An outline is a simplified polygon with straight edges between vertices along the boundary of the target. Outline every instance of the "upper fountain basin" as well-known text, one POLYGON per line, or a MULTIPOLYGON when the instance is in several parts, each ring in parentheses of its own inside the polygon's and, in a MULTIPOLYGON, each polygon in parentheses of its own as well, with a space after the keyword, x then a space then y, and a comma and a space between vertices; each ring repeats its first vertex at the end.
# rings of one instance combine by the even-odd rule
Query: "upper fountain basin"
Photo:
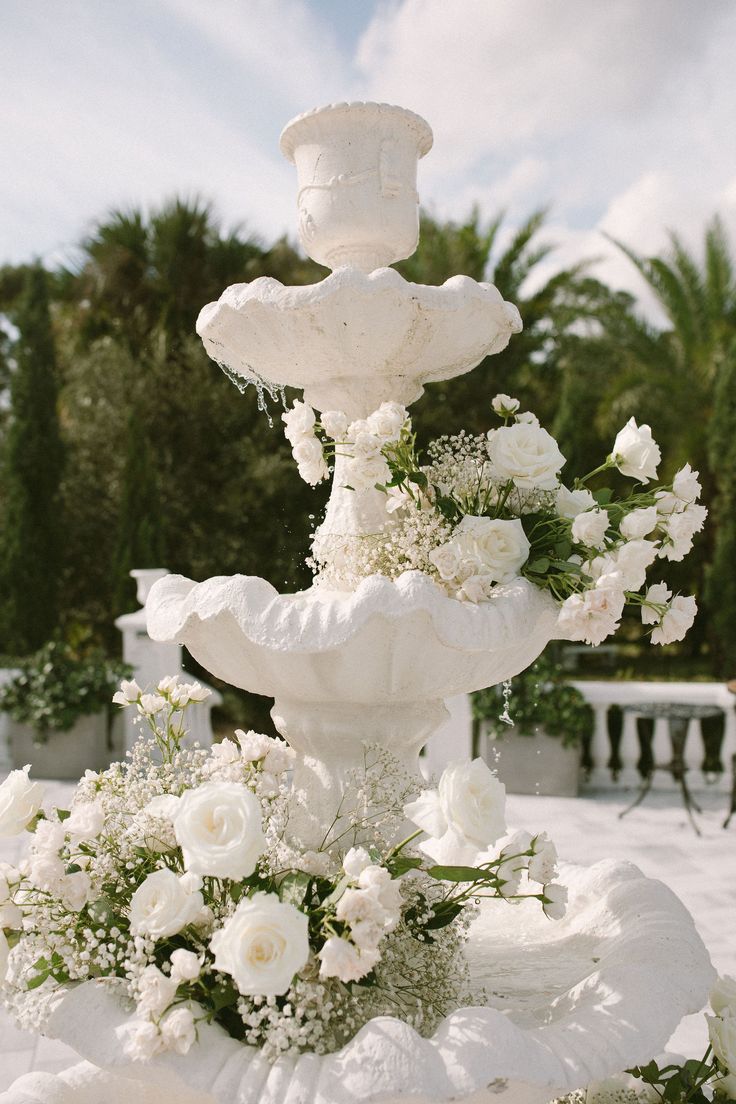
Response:
POLYGON ((365 417, 389 399, 409 405, 420 397, 426 382, 450 379, 474 368, 485 356, 501 351, 522 327, 519 311, 492 285, 457 275, 438 287, 407 282, 394 269, 382 268, 367 274, 353 267, 342 267, 318 284, 289 287, 268 276, 227 288, 218 301, 202 308, 196 327, 209 355, 228 371, 244 379, 304 389, 304 399, 318 410, 341 409, 351 418, 365 417))
POLYGON ((234 685, 262 695, 308 702, 392 703, 442 699, 497 683, 513 676, 534 661, 556 631, 556 607, 549 597, 523 579, 498 588, 492 601, 474 606, 450 598, 432 581, 418 572, 408 572, 395 581, 377 575, 363 581, 354 592, 331 592, 319 587, 293 595, 281 595, 264 579, 249 576, 217 577, 200 584, 172 574, 154 584, 147 603, 148 629, 153 640, 181 642, 208 671, 234 685))

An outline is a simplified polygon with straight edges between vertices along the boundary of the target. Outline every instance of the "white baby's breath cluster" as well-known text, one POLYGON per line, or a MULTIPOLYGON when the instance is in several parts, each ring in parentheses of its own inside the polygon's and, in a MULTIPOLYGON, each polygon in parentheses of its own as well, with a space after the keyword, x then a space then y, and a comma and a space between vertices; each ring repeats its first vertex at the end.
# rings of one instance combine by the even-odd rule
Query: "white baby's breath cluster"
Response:
POLYGON ((490 404, 504 424, 483 435, 456 434, 431 443, 425 463, 420 461, 406 410, 388 403, 362 422, 350 424, 336 412, 321 417, 338 437, 336 447, 347 450, 350 478, 344 481, 358 492, 376 486, 385 492, 386 521, 375 532, 349 537, 316 533, 311 563, 319 583, 335 589, 352 589, 372 574, 395 579, 408 571, 419 571, 433 579, 450 597, 476 605, 493 599, 501 587, 521 577, 548 591, 559 605, 559 629, 565 638, 599 644, 619 628, 626 605, 637 607, 653 644, 668 644, 683 639, 698 612, 695 598, 672 593, 664 581, 651 582, 647 574, 657 561, 680 561, 692 548, 694 535, 702 529, 708 511, 697 501, 701 490, 697 474, 686 464, 668 485, 647 486, 656 478, 661 456, 649 426, 639 426, 633 417, 617 435, 610 454, 599 468, 568 486, 560 480, 565 459, 553 437, 512 396, 500 394, 490 404), (637 484, 627 497, 615 498, 608 488, 592 491, 587 483, 614 469, 637 484))
POLYGON ((0 834, 33 833, 29 856, 17 867, 0 867, 0 997, 24 1026, 39 1030, 63 989, 90 978, 112 986, 135 1004, 122 1036, 127 1054, 144 1062, 165 1051, 186 1054, 196 1041, 200 1024, 214 1021, 271 1059, 288 1052, 334 1050, 376 1014, 398 1015, 426 1034, 451 1010, 483 997, 473 991, 463 949, 478 897, 536 900, 550 919, 564 915, 564 890, 554 882, 556 854, 547 836, 506 835, 503 786, 480 760, 448 767, 435 788, 418 795, 416 780, 383 749, 367 749, 363 764, 349 772, 344 794, 319 847, 307 850, 290 831, 291 811, 306 800, 293 782, 294 752, 281 740, 241 729, 209 750, 184 746, 186 709, 206 696, 202 687, 171 677, 147 692, 132 680, 123 683, 114 700, 140 717, 143 732, 123 763, 84 774, 69 810, 43 810, 43 788, 29 778, 29 768, 12 772, 0 787, 0 834), (408 816, 417 830, 400 839, 408 816))

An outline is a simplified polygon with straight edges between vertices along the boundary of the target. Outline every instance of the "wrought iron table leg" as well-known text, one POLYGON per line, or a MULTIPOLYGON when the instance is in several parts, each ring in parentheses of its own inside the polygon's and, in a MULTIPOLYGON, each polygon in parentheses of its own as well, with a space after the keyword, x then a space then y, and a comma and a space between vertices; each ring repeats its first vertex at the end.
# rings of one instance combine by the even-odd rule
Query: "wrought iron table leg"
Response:
POLYGON ((736 811, 736 754, 732 758, 732 785, 731 798, 729 812, 723 824, 724 829, 729 827, 730 822, 736 811))
POLYGON ((689 720, 685 718, 671 717, 668 721, 673 753, 671 768, 673 779, 679 783, 685 809, 692 826, 697 835, 702 835, 693 815, 693 811, 703 812, 691 795, 687 783, 686 777, 687 771, 684 756, 689 720))
POLYGON ((618 818, 621 819, 642 803, 652 788, 654 773, 653 769, 645 778, 635 799, 623 810, 618 814, 618 818))

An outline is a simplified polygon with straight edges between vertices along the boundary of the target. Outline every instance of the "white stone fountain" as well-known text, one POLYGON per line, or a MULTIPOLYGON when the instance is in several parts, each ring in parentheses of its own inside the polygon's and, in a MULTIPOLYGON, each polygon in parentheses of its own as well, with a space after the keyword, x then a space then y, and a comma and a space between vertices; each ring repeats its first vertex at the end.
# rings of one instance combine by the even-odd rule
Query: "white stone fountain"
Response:
MULTIPOLYGON (((199 1044, 185 1057, 161 1056, 143 1068, 125 1058, 119 1040, 126 1013, 102 987, 87 983, 66 995, 49 1027, 88 1061, 59 1077, 31 1075, 9 1102, 114 1103, 136 1099, 164 1104, 349 1104, 397 1099, 542 1102, 646 1060, 662 1050, 682 1016, 701 1007, 713 977, 707 954, 686 911, 669 890, 626 863, 602 863, 590 869, 562 869, 571 897, 566 919, 552 925, 540 914, 488 901, 470 936, 470 968, 490 994, 487 1006, 457 1009, 428 1040, 397 1018, 371 1020, 338 1054, 280 1059, 273 1065, 214 1026, 202 1028, 199 1044)), ((386 265, 412 254, 418 238, 417 162, 432 146, 432 131, 423 119, 396 106, 342 103, 300 116, 284 128, 280 148, 299 170, 299 232, 307 254, 335 270, 316 286, 286 287, 268 278, 232 287, 202 311, 197 328, 208 351, 230 374, 268 386, 298 386, 316 410, 341 409, 351 418, 364 417, 385 400, 413 403, 429 382, 465 374, 489 354, 502 350, 522 325, 517 311, 493 286, 458 275, 439 288, 409 283, 386 265)), ((556 607, 544 594, 522 579, 497 590, 493 600, 474 606, 448 597, 428 578, 412 572, 395 581, 372 577, 353 590, 314 589, 283 596, 262 579, 243 575, 199 583, 169 575, 154 585, 147 605, 151 638, 182 643, 207 670, 234 685, 275 698, 273 721, 298 754, 294 783, 308 795, 298 829, 304 843, 320 835, 343 794, 346 771, 362 758, 365 744, 383 744, 414 770, 422 744, 445 717, 444 699, 506 680, 530 665, 556 633, 556 607)), ((386 517, 381 492, 345 490, 338 465, 321 537, 347 538, 376 530, 386 517)))

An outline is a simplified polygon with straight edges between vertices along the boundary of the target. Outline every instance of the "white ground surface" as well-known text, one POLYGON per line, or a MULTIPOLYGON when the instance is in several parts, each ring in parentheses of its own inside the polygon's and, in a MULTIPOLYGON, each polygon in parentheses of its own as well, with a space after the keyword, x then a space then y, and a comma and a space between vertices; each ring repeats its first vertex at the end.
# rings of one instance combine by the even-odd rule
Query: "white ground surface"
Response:
MULTIPOLYGON (((699 820, 702 836, 695 835, 675 793, 661 792, 650 794, 645 803, 621 821, 617 816, 631 795, 606 792, 575 799, 511 796, 507 805, 510 825, 551 832, 563 859, 588 864, 607 857, 633 860, 647 875, 664 880, 689 907, 718 971, 736 976, 736 816, 728 832, 721 828, 728 797, 722 792, 696 795, 705 810, 699 820)), ((0 1092, 21 1075, 32 1070, 58 1071, 76 1060, 75 1054, 54 1040, 37 1038, 19 1030, 5 1013, 0 1010, 0 1092)), ((701 1015, 688 1017, 674 1035, 668 1048, 691 1057, 702 1055, 705 1043, 705 1024, 701 1015)), ((25 840, 0 840, 0 861, 17 862, 25 840)), ((69 801, 70 785, 55 783, 49 785, 48 802, 64 807, 69 801)))

